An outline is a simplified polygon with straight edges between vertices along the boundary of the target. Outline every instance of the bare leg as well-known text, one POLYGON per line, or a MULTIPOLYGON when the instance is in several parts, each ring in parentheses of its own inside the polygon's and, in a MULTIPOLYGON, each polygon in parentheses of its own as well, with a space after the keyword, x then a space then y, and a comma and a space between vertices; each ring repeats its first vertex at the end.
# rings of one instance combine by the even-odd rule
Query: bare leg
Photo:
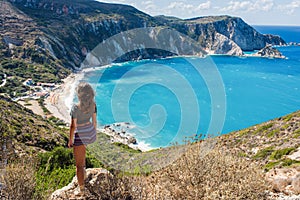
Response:
POLYGON ((78 146, 74 146, 74 154, 76 166, 76 173, 79 186, 84 186, 84 177, 85 163, 86 153, 86 149, 85 145, 82 145, 78 146))

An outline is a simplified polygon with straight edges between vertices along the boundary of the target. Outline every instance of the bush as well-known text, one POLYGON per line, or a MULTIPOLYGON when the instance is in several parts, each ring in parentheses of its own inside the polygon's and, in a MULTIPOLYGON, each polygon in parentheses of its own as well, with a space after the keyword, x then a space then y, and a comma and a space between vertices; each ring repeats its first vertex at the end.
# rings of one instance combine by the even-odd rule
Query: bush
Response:
POLYGON ((284 155, 288 155, 289 154, 297 148, 292 148, 292 147, 290 148, 280 149, 275 151, 270 155, 270 159, 272 160, 276 160, 281 159, 284 155))
POLYGON ((191 148, 181 157, 171 165, 156 172, 153 172, 147 176, 136 176, 120 174, 108 175, 99 179, 100 184, 94 187, 87 185, 90 195, 88 199, 192 199, 247 199, 256 200, 266 199, 266 190, 268 189, 261 170, 258 166, 247 161, 229 154, 222 153, 222 151, 217 149, 213 150, 206 155, 204 155, 199 143, 190 146, 191 148))
POLYGON ((253 156, 254 159, 265 159, 269 156, 271 155, 274 150, 274 147, 270 146, 272 147, 268 147, 264 149, 259 150, 256 154, 256 155, 253 156))
POLYGON ((5 199, 25 200, 34 199, 41 199, 41 196, 35 194, 35 190, 36 182, 34 174, 35 172, 35 163, 32 159, 27 161, 20 161, 13 163, 7 165, 6 169, 5 174, 0 182, 3 182, 4 186, 1 191, 0 194, 2 193, 2 196, 5 196, 5 199))
MULTIPOLYGON (((53 150, 49 152, 39 154, 39 167, 36 173, 37 182, 36 187, 36 193, 40 196, 46 198, 54 191, 65 186, 71 182, 76 173, 75 161, 73 155, 73 150, 69 148, 58 147, 53 150)), ((86 167, 90 168, 97 167, 102 167, 103 165, 91 155, 87 151, 86 163, 86 167)))
POLYGON ((201 148, 194 146, 189 150, 179 159, 169 167, 150 176, 149 181, 143 190, 144 198, 157 199, 265 199, 265 191, 267 188, 261 171, 258 167, 243 159, 224 153, 220 150, 214 150, 205 156, 201 156, 202 153, 201 148), (152 191, 150 197, 146 191, 152 191))

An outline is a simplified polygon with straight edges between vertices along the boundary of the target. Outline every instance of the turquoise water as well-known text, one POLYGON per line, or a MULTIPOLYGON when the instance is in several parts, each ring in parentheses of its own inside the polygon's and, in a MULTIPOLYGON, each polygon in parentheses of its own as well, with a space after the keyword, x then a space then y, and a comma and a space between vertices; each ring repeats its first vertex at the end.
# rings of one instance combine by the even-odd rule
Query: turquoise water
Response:
POLYGON ((216 56, 211 56, 207 58, 187 58, 181 57, 114 64, 108 68, 102 68, 86 74, 85 80, 95 85, 97 106, 99 111, 97 117, 101 125, 110 124, 116 122, 129 122, 136 127, 131 130, 138 140, 146 143, 153 147, 160 147, 167 146, 175 142, 182 143, 185 138, 197 134, 207 134, 208 130, 218 130, 223 134, 248 127, 295 111, 300 110, 300 47, 291 46, 278 48, 288 59, 275 59, 248 57, 216 56), (216 73, 214 67, 218 70, 222 83, 221 87, 216 73), (219 130, 222 119, 223 113, 225 118, 223 127, 219 130), (199 68, 208 70, 200 72, 199 68), (225 101, 219 101, 223 96, 225 101), (213 76, 208 76, 202 73, 206 73, 213 76), (214 100, 217 95, 220 99, 214 100), (214 108, 215 114, 212 114, 214 108))

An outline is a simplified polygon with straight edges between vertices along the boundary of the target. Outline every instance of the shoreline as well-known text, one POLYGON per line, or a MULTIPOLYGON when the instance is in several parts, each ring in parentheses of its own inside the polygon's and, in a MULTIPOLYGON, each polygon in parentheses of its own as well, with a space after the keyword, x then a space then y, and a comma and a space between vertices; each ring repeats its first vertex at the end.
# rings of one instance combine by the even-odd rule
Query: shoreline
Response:
POLYGON ((81 73, 73 73, 64 79, 63 80, 63 84, 59 85, 56 89, 51 92, 49 96, 45 99, 45 106, 52 114, 54 116, 62 120, 67 124, 70 124, 71 119, 69 114, 72 106, 75 93, 75 88, 78 83, 83 77, 84 73, 80 72, 81 73))
MULTIPOLYGON (((45 107, 50 111, 52 115, 62 120, 63 120, 68 127, 71 121, 70 112, 73 102, 75 95, 75 89, 80 80, 82 80, 86 72, 90 72, 95 70, 99 70, 99 68, 88 68, 76 73, 70 74, 67 78, 63 79, 63 84, 59 85, 56 89, 51 92, 49 96, 45 100, 45 107)), ((118 136, 118 131, 113 129, 109 131, 103 127, 113 127, 117 124, 121 124, 117 126, 128 126, 128 123, 119 122, 121 123, 110 124, 101 126, 97 128, 97 130, 109 136, 111 142, 119 142, 129 146, 129 147, 133 149, 140 150, 143 152, 148 151, 154 149, 147 144, 142 141, 137 141, 134 136, 134 134, 128 133, 125 135, 119 134, 118 136)), ((101 66, 101 68, 106 68, 111 65, 101 66)))

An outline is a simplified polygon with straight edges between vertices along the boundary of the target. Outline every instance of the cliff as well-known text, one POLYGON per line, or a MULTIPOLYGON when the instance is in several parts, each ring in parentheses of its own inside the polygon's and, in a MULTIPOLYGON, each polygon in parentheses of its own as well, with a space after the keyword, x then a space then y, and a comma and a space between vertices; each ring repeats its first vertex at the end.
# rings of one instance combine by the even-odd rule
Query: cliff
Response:
MULTIPOLYGON (((191 37, 200 43, 205 49, 218 51, 220 48, 215 48, 214 45, 222 37, 226 39, 235 43, 234 48, 238 48, 244 51, 249 51, 262 49, 267 44, 278 45, 282 45, 286 44, 284 40, 278 36, 268 35, 264 35, 258 32, 252 27, 246 23, 240 18, 236 17, 226 16, 212 16, 202 17, 184 20, 176 18, 173 18, 162 16, 155 17, 166 25, 172 27, 181 32, 191 37)), ((219 51, 221 53, 226 54, 232 49, 227 48, 227 51, 219 51)), ((230 55, 233 53, 229 53, 230 55)))
MULTIPOLYGON (((59 1, 41 0, 32 1, 18 0, 9 0, 11 1, 1 3, 1 10, 13 10, 16 14, 11 15, 5 14, 2 19, 3 24, 10 22, 17 21, 19 25, 14 26, 5 25, 10 29, 5 28, 1 29, 2 43, 2 48, 7 54, 22 57, 15 52, 13 52, 15 47, 8 48, 6 43, 15 43, 15 46, 32 46, 40 52, 39 57, 51 59, 57 63, 66 67, 74 69, 78 68, 88 52, 92 50, 100 43, 117 34, 130 30, 138 28, 152 27, 171 28, 180 33, 188 36, 195 40, 198 46, 210 53, 237 55, 242 55, 242 51, 246 51, 263 48, 266 44, 281 45, 286 43, 280 37, 260 34, 253 28, 247 24, 240 18, 227 16, 217 16, 203 17, 185 20, 163 16, 153 17, 130 6, 115 4, 110 4, 89 0, 76 0, 72 1, 68 0, 59 1), (6 35, 6 39, 2 36, 6 35)), ((183 40, 177 40, 177 44, 167 38, 163 42, 171 44, 172 48, 165 51, 145 48, 148 44, 138 44, 135 50, 129 54, 125 54, 122 58, 118 58, 118 61, 158 57, 163 57, 173 55, 198 55, 200 51, 187 51, 188 44, 183 40)), ((126 38, 124 49, 126 45, 130 45, 130 39, 137 37, 133 34, 130 38, 126 38)), ((115 41, 113 50, 118 50, 120 45, 115 41)), ((162 43, 157 37, 153 39, 153 43, 162 43)), ((27 58, 25 52, 25 59, 30 58, 30 54, 27 58)), ((178 36, 174 39, 182 38, 178 36)), ((150 31, 148 36, 151 37, 150 31)))

